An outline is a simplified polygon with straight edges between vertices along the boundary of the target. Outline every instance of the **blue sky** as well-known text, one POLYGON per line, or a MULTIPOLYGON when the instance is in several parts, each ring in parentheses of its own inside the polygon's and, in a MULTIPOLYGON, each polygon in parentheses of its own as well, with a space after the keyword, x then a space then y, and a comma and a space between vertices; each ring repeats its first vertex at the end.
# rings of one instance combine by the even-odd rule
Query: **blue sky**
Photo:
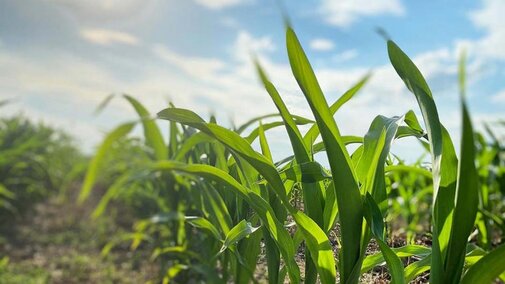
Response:
MULTIPOLYGON (((98 1, 61 0, 0 0, 0 98, 15 98, 14 104, 2 109, 1 117, 21 113, 68 130, 87 151, 91 149, 103 138, 103 133, 118 123, 136 118, 125 101, 116 100, 99 116, 92 115, 95 108, 109 93, 128 93, 138 98, 154 113, 164 108, 168 99, 178 106, 193 109, 204 117, 214 111, 223 124, 228 125, 230 120, 240 123, 254 116, 273 112, 275 108, 265 91, 261 89, 250 60, 251 52, 257 55, 294 114, 310 116, 310 112, 290 72, 285 49, 283 23, 275 0, 106 0, 98 1)), ((505 13, 505 0, 456 1, 354 0, 310 0, 305 1, 283 1, 296 31, 315 69, 327 98, 331 102, 369 71, 373 73, 372 79, 362 93, 342 109, 336 118, 342 131, 347 134, 363 135, 375 115, 401 115, 410 109, 418 110, 414 98, 407 91, 389 63, 384 40, 374 31, 382 27, 414 60, 428 80, 438 104, 442 121, 457 138, 460 118, 456 82, 457 57, 465 49, 469 56, 469 102, 476 124, 505 117, 505 30, 502 17, 505 13)), ((282 128, 271 132, 270 138, 280 157, 288 153, 282 128)), ((398 152, 413 152, 409 145, 397 145, 398 152)))

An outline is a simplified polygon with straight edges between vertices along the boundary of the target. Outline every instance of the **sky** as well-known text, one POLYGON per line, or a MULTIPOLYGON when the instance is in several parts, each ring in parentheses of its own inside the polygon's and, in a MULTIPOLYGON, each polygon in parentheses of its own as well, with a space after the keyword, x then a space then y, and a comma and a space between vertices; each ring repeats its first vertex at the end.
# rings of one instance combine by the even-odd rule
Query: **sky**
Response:
MULTIPOLYGON (((13 103, 0 109, 0 117, 20 114, 53 125, 70 133, 84 150, 90 153, 103 138, 104 134, 119 123, 136 119, 135 114, 126 102, 118 97, 99 115, 93 114, 96 107, 110 94, 130 94, 142 102, 153 114, 165 108, 169 100, 179 107, 192 109, 203 117, 216 114, 219 123, 228 126, 241 123, 255 116, 275 112, 275 106, 260 85, 251 61, 251 54, 257 56, 293 114, 311 117, 309 108, 291 73, 285 46, 285 29, 277 2, 273 0, 25 0, 0 0, 0 99, 12 99, 13 103)), ((438 106, 442 122, 456 138, 459 134, 460 114, 457 81, 457 63, 462 50, 468 54, 468 101, 477 129, 484 121, 491 122, 505 118, 505 29, 503 25, 505 0, 472 0, 411 1, 401 0, 315 0, 293 1, 285 0, 283 5, 314 68, 327 99, 331 103, 367 73, 371 72, 372 78, 364 89, 337 113, 336 120, 343 134, 364 135, 375 115, 402 115, 411 109, 419 113, 414 96, 409 93, 389 63, 385 40, 375 31, 381 27, 411 57, 428 81, 438 106)), ((289 144, 282 128, 271 130, 269 138, 278 159, 289 154, 289 144)), ((418 149, 401 142, 392 149, 413 157, 419 154, 418 149)))

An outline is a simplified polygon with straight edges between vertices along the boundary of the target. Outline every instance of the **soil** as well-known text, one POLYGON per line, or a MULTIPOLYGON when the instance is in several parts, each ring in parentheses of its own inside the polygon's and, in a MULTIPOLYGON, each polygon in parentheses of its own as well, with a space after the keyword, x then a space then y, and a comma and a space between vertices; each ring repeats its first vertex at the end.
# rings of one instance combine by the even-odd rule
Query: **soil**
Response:
MULTIPOLYGON (((0 284, 53 283, 159 283, 159 266, 149 261, 150 252, 146 247, 131 251, 127 243, 119 244, 106 256, 102 256, 101 250, 111 240, 111 236, 117 236, 131 231, 133 218, 126 209, 116 205, 110 206, 106 217, 95 220, 90 219, 90 214, 98 202, 98 197, 92 198, 82 205, 77 207, 75 201, 79 186, 75 186, 74 191, 66 194, 66 198, 52 197, 36 206, 24 216, 0 227, 0 284)), ((391 279, 386 264, 375 268, 361 276, 360 283, 389 283, 391 279)), ((259 283, 267 283, 267 268, 265 254, 261 253, 254 276, 259 283)), ((295 261, 299 264, 303 280, 304 274, 304 251, 302 242, 295 261)), ((406 245, 405 236, 399 235, 388 241, 391 247, 400 247, 406 245)), ((431 239, 427 236, 421 235, 416 238, 416 244, 431 246, 431 239)), ((425 272, 410 283, 429 283, 429 272, 425 272)), ((367 249, 366 255, 378 253, 379 249, 375 242, 371 241, 367 249)), ((330 233, 330 240, 336 240, 339 233, 338 225, 330 233)), ((334 252, 338 254, 337 241, 332 241, 334 252)), ((407 258, 403 264, 407 265, 416 260, 407 258)), ((291 230, 296 230, 294 225, 291 230)))
POLYGON ((131 223, 124 221, 124 212, 117 208, 110 213, 107 217, 94 221, 89 216, 97 202, 93 198, 81 206, 77 206, 75 202, 76 189, 65 199, 54 197, 36 205, 33 210, 23 217, 0 227, 0 283, 131 283, 144 283, 155 278, 159 275, 157 266, 149 261, 149 252, 141 250, 131 251, 126 244, 117 246, 108 256, 101 256, 101 250, 111 237, 131 230, 131 223), (119 221, 118 215, 122 216, 123 221, 119 221))
MULTIPOLYGON (((386 265, 378 266, 368 272, 363 274, 360 278, 360 283, 373 283, 382 284, 391 282, 391 278, 386 265)), ((262 253, 259 258, 255 273, 255 277, 259 283, 267 283, 268 281, 266 260, 264 257, 264 253, 262 253)), ((304 278, 304 245, 302 243, 296 256, 296 261, 300 267, 302 279, 304 278)), ((331 240, 336 240, 339 233, 339 227, 338 224, 330 233, 330 240, 334 251, 334 255, 338 255, 338 249, 337 242, 331 240)), ((391 247, 400 247, 406 245, 405 238, 401 236, 397 236, 387 244, 391 247)), ((415 284, 429 283, 429 272, 425 272, 417 277, 409 283, 415 284)), ((380 252, 379 248, 376 242, 372 240, 367 248, 366 255, 372 255, 380 252)), ((426 236, 418 236, 416 239, 416 244, 427 246, 431 246, 431 239, 426 236)), ((404 262, 405 267, 406 266, 417 260, 408 257, 404 262)), ((287 277, 284 283, 289 283, 289 279, 287 277)), ((337 281, 338 279, 338 271, 337 273, 337 281)))

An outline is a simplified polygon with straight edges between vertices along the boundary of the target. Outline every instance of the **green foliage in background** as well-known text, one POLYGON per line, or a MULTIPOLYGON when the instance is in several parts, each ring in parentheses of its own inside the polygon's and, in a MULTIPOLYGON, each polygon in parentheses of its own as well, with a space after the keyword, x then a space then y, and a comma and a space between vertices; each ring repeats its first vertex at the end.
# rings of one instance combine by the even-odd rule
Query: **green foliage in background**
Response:
POLYGON ((36 202, 47 197, 52 194, 58 194, 67 189, 84 171, 85 159, 77 149, 70 137, 66 134, 53 128, 40 123, 34 123, 23 116, 0 119, 0 224, 5 221, 26 211, 36 202))

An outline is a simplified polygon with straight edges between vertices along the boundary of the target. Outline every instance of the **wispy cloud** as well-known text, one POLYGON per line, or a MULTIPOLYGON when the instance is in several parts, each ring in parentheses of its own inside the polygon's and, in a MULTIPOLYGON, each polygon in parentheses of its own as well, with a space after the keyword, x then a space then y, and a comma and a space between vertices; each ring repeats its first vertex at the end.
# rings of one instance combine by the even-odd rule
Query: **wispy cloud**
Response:
POLYGON ((239 31, 233 44, 230 49, 231 53, 235 60, 244 61, 250 61, 252 54, 260 54, 269 53, 276 50, 276 46, 273 42, 272 38, 267 36, 255 37, 248 32, 241 30, 243 31, 239 31))
POLYGON ((310 47, 314 50, 319 51, 328 51, 332 50, 335 46, 333 42, 331 40, 323 38, 315 38, 317 39, 313 39, 310 43, 310 47))
POLYGON ((150 13, 154 8, 164 1, 158 0, 88 0, 84 1, 80 0, 48 0, 43 2, 49 2, 57 5, 61 7, 75 19, 82 23, 97 24, 126 19, 130 22, 137 20, 146 13, 150 13))
MULTIPOLYGON (((40 115, 47 114, 50 121, 65 120, 79 114, 79 120, 83 125, 77 127, 67 124, 61 124, 73 132, 91 133, 96 121, 83 119, 85 111, 91 112, 104 96, 112 92, 127 92, 138 97, 153 113, 164 107, 164 99, 168 94, 177 106, 193 109, 205 116, 209 110, 219 110, 218 119, 225 124, 226 115, 233 116, 235 122, 240 123, 254 116, 275 111, 275 107, 269 99, 268 95, 258 82, 254 67, 251 63, 251 53, 255 53, 293 113, 310 117, 310 111, 288 65, 282 38, 275 40, 269 36, 258 36, 254 26, 247 32, 247 22, 226 20, 236 33, 229 43, 219 42, 225 52, 215 56, 199 55, 198 50, 182 50, 169 41, 154 45, 150 42, 141 40, 130 34, 112 29, 78 29, 82 27, 94 27, 98 25, 82 25, 76 30, 83 39, 97 45, 117 45, 118 49, 138 44, 138 56, 127 57, 119 51, 112 59, 109 52, 101 61, 73 53, 46 51, 43 55, 14 50, 0 52, 0 65, 5 67, 0 72, 0 90, 4 93, 16 96, 26 94, 24 98, 32 104, 25 108, 28 112, 40 104, 40 115), (72 109, 71 114, 62 113, 56 117, 49 115, 55 111, 46 109, 40 102, 66 100, 66 109, 72 109), (105 57, 112 62, 103 62, 105 57)), ((504 10, 499 0, 485 0, 483 6, 471 16, 475 24, 483 29, 483 37, 465 41, 454 41, 452 45, 414 55, 405 50, 413 59, 432 86, 437 86, 436 82, 443 81, 456 85, 457 57, 461 44, 468 44, 471 52, 480 47, 483 53, 470 52, 472 65, 477 55, 483 60, 504 58, 503 32, 499 27, 501 15, 492 10, 504 10)), ((415 99, 411 96, 389 63, 374 68, 372 78, 360 94, 339 111, 336 117, 343 133, 364 135, 374 115, 400 115, 409 109, 417 109, 415 99)), ((362 17, 386 14, 401 15, 406 12, 399 0, 366 2, 359 0, 352 2, 323 0, 324 5, 335 7, 324 14, 327 21, 337 26, 350 26, 362 17), (351 3, 341 10, 340 3, 351 3)), ((369 71, 369 64, 342 67, 328 64, 314 68, 328 102, 332 102, 361 77, 369 71)), ((353 49, 345 50, 339 54, 331 41, 321 44, 312 42, 309 47, 319 50, 331 50, 322 58, 342 62, 358 57, 358 51, 353 49)), ((236 0, 220 0, 214 1, 194 0, 211 9, 222 9, 246 2, 236 0)), ((116 105, 115 100, 106 113, 121 113, 116 118, 103 125, 107 128, 133 114, 124 115, 125 106, 116 105)), ((441 111, 443 122, 449 122, 460 119, 456 112, 449 117, 446 111, 441 111)), ((499 92, 491 99, 497 102, 505 102, 505 94, 499 92)), ((79 139, 86 140, 93 135, 75 133, 79 139)), ((279 129, 274 139, 282 137, 279 129)), ((280 147, 280 152, 287 151, 288 147, 280 147)), ((328 38, 333 35, 317 33, 328 38)), ((441 95, 434 91, 437 100, 441 95)), ((122 27, 119 25, 106 25, 110 27, 122 27)), ((320 58, 310 58, 316 63, 320 58)), ((161 38, 154 42, 164 42, 161 38)), ((469 74, 474 69, 468 67, 469 74)), ((5 48, 11 47, 6 42, 5 48)))
MULTIPOLYGON (((46 55, 43 60, 34 61, 13 53, 0 55, 0 62, 9 72, 0 76, 0 90, 11 90, 13 94, 27 94, 39 100, 67 100, 68 104, 78 102, 82 107, 81 116, 86 116, 82 112, 90 112, 106 94, 116 91, 120 92, 124 91, 136 96, 154 112, 163 108, 163 99, 168 94, 177 106, 193 109, 202 114, 219 108, 221 121, 229 114, 235 122, 240 123, 254 116, 275 111, 274 106, 259 83, 251 59, 251 52, 257 56, 293 113, 310 117, 310 111, 286 61, 278 62, 272 52, 277 49, 270 36, 255 36, 245 31, 239 31, 229 49, 229 58, 225 60, 211 57, 201 57, 179 53, 167 46, 159 44, 152 46, 151 51, 161 64, 144 67, 136 71, 134 82, 118 75, 118 71, 99 64, 85 61, 76 56, 46 55), (48 68, 48 66, 58 66, 58 68, 48 68)), ((350 103, 349 107, 342 108, 339 118, 353 123, 343 123, 342 131, 346 133, 364 134, 375 114, 400 115, 402 111, 414 107, 415 102, 405 95, 406 90, 402 82, 388 64, 375 69, 374 76, 363 93, 350 103), (376 96, 376 94, 388 94, 388 96, 376 96)), ((315 70, 321 86, 331 104, 334 100, 362 76, 368 72, 368 68, 352 67, 350 68, 320 68, 315 70)), ((120 119, 124 119, 124 106, 111 105, 107 112, 121 113, 120 119)), ((425 56, 427 63, 422 63, 420 67, 426 66, 441 58, 435 56, 425 56)), ((72 125, 61 124, 73 133, 72 125)), ((76 134, 79 139, 87 139, 81 134, 76 134)), ((48 117, 52 122, 58 118, 48 117)), ((429 79, 432 75, 424 73, 429 79)), ((87 125, 92 128, 93 121, 87 125)), ((437 71, 430 67, 431 72, 437 71)))
POLYGON ((218 10, 234 6, 236 6, 250 3, 252 1, 248 0, 194 0, 195 2, 196 3, 210 9, 217 10, 218 10))
POLYGON ((351 60, 357 57, 359 53, 358 52, 356 49, 350 49, 334 55, 333 54, 332 59, 336 62, 343 62, 351 60))
POLYGON ((238 30, 241 26, 240 22, 236 19, 232 17, 228 16, 227 16, 220 19, 221 24, 226 27, 238 30))
POLYGON ((405 14, 405 9, 400 0, 376 0, 372 1, 364 0, 342 0, 338 1, 330 0, 322 0, 319 10, 328 24, 339 27, 348 27, 355 23, 362 17, 381 15, 391 15, 400 16, 405 14))
POLYGON ((505 30, 503 27, 503 13, 505 10, 505 1, 499 0, 484 0, 482 7, 476 10, 470 14, 470 18, 474 24, 476 26, 482 29, 486 32, 486 35, 477 41, 471 42, 471 48, 481 56, 498 59, 505 60, 505 30))
POLYGON ((82 29, 80 32, 80 36, 84 39, 94 44, 103 45, 123 44, 128 45, 138 45, 140 42, 138 38, 128 33, 111 30, 105 29, 82 29))
POLYGON ((222 70, 225 65, 225 63, 221 60, 213 58, 200 57, 186 56, 179 54, 173 51, 169 48, 165 46, 160 44, 156 44, 153 48, 153 52, 161 59, 166 62, 178 68, 187 74, 200 78, 204 79, 216 74, 222 70))
MULTIPOLYGON (((219 109, 224 113, 235 117, 235 121, 240 123, 260 112, 274 111, 273 107, 266 98, 256 79, 255 69, 251 61, 251 55, 254 54, 269 65, 270 60, 263 60, 269 52, 276 49, 270 37, 256 37, 245 31, 239 31, 232 45, 228 48, 230 57, 226 60, 206 57, 189 56, 173 51, 169 47, 158 44, 152 49, 156 55, 171 67, 175 67, 185 72, 186 94, 191 94, 193 107, 198 101, 206 105, 208 109, 219 109)), ((198 109, 202 109, 201 105, 198 109)))
POLYGON ((491 97, 491 101, 494 102, 501 103, 505 103, 505 89, 503 90, 502 90, 496 94, 491 97))

